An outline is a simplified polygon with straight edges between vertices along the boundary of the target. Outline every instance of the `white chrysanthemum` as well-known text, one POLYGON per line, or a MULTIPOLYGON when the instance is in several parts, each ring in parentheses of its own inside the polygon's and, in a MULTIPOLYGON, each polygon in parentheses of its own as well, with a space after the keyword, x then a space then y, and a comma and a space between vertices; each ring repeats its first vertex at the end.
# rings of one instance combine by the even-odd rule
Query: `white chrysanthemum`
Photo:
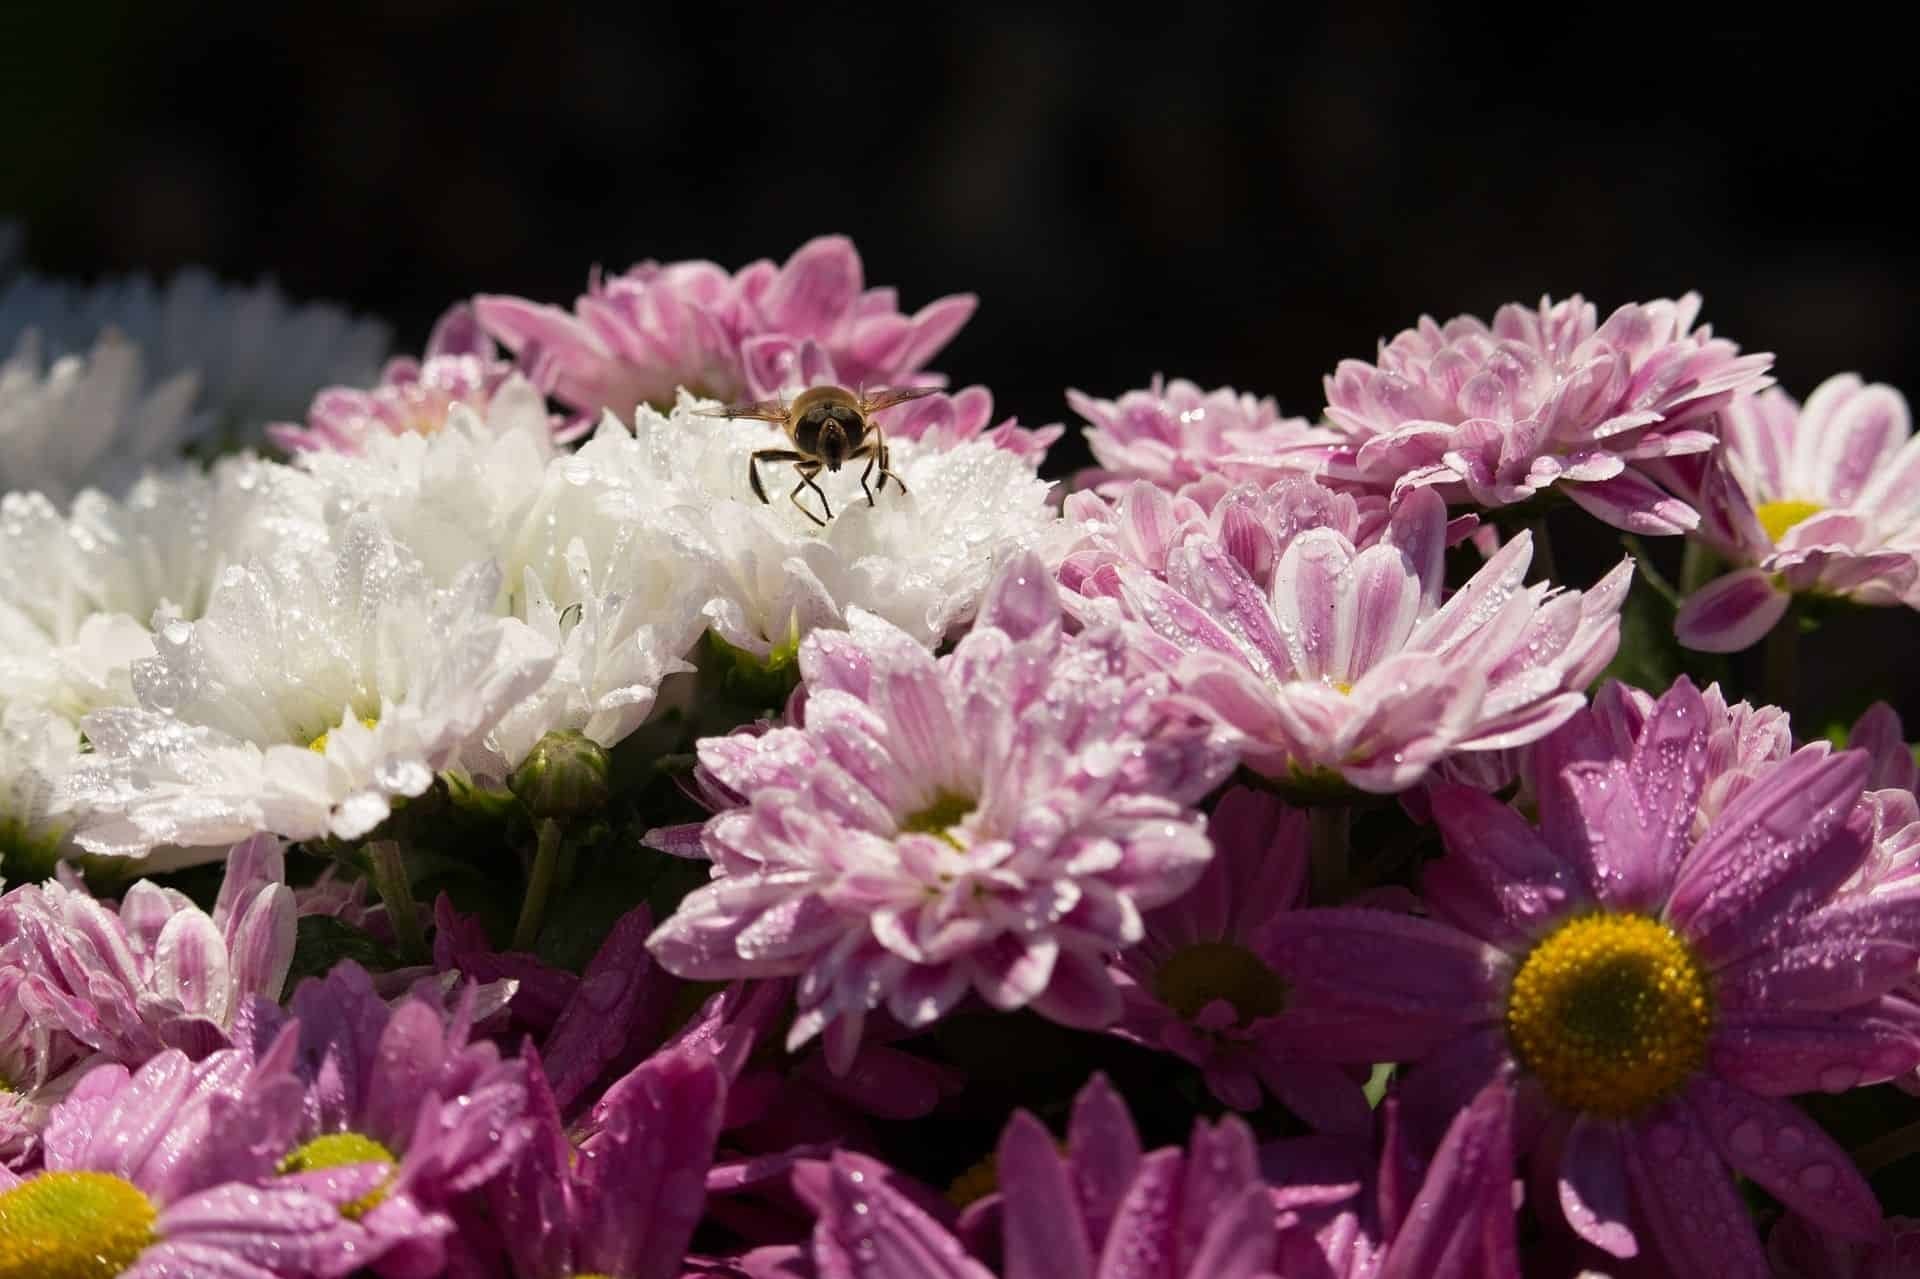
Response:
POLYGON ((156 636, 157 656, 133 669, 137 707, 102 709, 82 722, 94 751, 69 779, 69 799, 88 813, 75 837, 89 851, 136 856, 157 845, 204 846, 228 843, 263 830, 294 839, 366 835, 390 813, 393 797, 420 795, 442 769, 461 762, 509 710, 543 685, 555 663, 554 647, 523 624, 494 614, 499 569, 482 561, 444 589, 369 516, 348 521, 331 551, 289 550, 227 569, 198 622, 170 621, 156 636))
POLYGON ((377 380, 392 336, 387 326, 328 303, 293 303, 269 280, 250 286, 222 283, 202 269, 188 269, 160 287, 144 277, 123 278, 88 287, 26 274, 0 292, 0 349, 6 349, 24 332, 37 329, 52 355, 86 350, 110 328, 143 351, 155 381, 191 371, 200 385, 194 409, 202 427, 254 438, 266 422, 303 419, 315 393, 328 385, 364 386, 377 380))
POLYGON ((889 484, 869 507, 860 485, 860 462, 818 476, 835 516, 823 529, 785 498, 793 473, 776 463, 762 468, 773 502, 764 504, 752 495, 746 468, 754 450, 786 446, 784 435, 766 423, 697 416, 694 408, 711 405, 684 394, 670 417, 641 406, 632 433, 609 414, 573 460, 578 470, 602 477, 601 507, 621 521, 639 521, 667 512, 711 552, 719 575, 703 612, 714 632, 730 643, 761 656, 816 628, 844 626, 848 608, 858 606, 885 618, 930 647, 938 644, 954 627, 971 618, 997 558, 1042 536, 1057 518, 1047 501, 1050 484, 1038 478, 1034 462, 980 440, 945 449, 925 449, 911 441, 890 442, 893 467, 907 491, 889 484))
POLYGON ((79 732, 67 719, 38 707, 15 705, 0 711, 0 878, 41 875, 65 847, 73 818, 62 792, 62 783, 82 753, 79 732))
POLYGON ((186 464, 144 476, 122 500, 91 490, 82 493, 65 516, 41 493, 17 493, 0 497, 0 703, 42 703, 75 719, 91 710, 132 701, 126 670, 134 660, 153 654, 148 629, 156 616, 195 619, 204 609, 213 583, 228 563, 275 547, 315 548, 326 541, 318 486, 293 470, 247 456, 220 460, 210 471, 186 464))
POLYGON ((299 462, 323 487, 329 512, 338 521, 363 513, 375 514, 440 584, 452 583, 477 558, 490 557, 505 569, 496 611, 523 621, 554 646, 559 656, 547 684, 503 719, 489 739, 491 753, 469 758, 470 765, 493 773, 515 766, 544 732, 572 729, 610 747, 644 721, 664 676, 690 668, 681 660, 705 626, 699 610, 709 595, 709 556, 661 519, 618 520, 592 500, 603 483, 553 447, 544 397, 517 376, 495 393, 484 416, 456 405, 444 429, 432 436, 370 436, 359 454, 309 452, 299 462))
POLYGON ((192 433, 196 376, 184 371, 148 387, 140 348, 117 334, 107 332, 83 354, 66 354, 44 363, 38 335, 28 331, 0 366, 0 492, 39 491, 61 505, 88 484, 121 491, 148 465, 173 457, 192 433))

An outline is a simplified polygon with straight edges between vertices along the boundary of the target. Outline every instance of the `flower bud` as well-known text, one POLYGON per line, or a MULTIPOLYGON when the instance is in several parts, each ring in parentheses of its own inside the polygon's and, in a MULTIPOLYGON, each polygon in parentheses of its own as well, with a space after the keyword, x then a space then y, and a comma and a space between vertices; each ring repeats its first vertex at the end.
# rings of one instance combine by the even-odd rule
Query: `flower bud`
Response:
POLYGON ((560 819, 594 813, 607 803, 609 764, 606 749, 576 730, 548 732, 507 779, 512 791, 536 818, 560 819))

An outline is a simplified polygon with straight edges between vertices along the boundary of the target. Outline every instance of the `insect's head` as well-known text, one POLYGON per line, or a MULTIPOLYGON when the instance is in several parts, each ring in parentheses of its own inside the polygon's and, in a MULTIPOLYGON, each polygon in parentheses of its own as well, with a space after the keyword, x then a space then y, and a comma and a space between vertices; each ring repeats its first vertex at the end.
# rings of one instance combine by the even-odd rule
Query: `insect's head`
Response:
POLYGON ((830 471, 837 471, 852 451, 860 444, 865 432, 865 424, 858 411, 851 406, 836 404, 821 404, 806 410, 794 424, 794 438, 797 449, 824 462, 830 471))

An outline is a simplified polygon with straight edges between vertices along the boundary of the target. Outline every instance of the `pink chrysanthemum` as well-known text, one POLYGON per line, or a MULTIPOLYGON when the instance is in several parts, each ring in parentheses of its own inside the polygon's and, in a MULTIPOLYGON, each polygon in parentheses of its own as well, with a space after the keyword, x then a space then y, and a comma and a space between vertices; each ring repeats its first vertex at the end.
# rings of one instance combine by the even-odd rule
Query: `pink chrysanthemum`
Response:
POLYGON ((291 1279, 348 1274, 364 1260, 363 1231, 341 1214, 336 1200, 307 1188, 256 1182, 256 1145, 289 1128, 299 1087, 285 1075, 250 1073, 244 1052, 226 1049, 197 1064, 169 1049, 131 1075, 117 1065, 93 1070, 53 1112, 46 1135, 44 1168, 22 1179, 0 1168, 0 1274, 9 1279, 119 1276, 123 1279, 176 1279, 181 1276, 217 1276, 221 1279, 291 1279))
POLYGON ((1595 308, 1577 295, 1556 304, 1544 296, 1536 311, 1513 303, 1500 309, 1491 326, 1465 314, 1441 325, 1428 317, 1381 346, 1375 364, 1346 359, 1325 382, 1328 419, 1347 436, 1348 449, 1330 463, 1330 475, 1392 488, 1396 495, 1415 487, 1436 486, 1449 501, 1496 507, 1519 503, 1556 487, 1596 517, 1619 528, 1650 534, 1683 533, 1699 523, 1696 511, 1649 480, 1638 465, 1652 459, 1709 451, 1716 443, 1708 417, 1737 395, 1766 387, 1771 355, 1739 355, 1737 346, 1694 325, 1702 300, 1692 292, 1679 299, 1623 306, 1599 324, 1595 308))
MULTIPOLYGON (((434 434, 444 428, 453 407, 461 404, 484 417, 496 393, 513 373, 513 365, 501 358, 493 342, 479 329, 472 307, 462 304, 449 309, 432 331, 422 360, 399 356, 389 361, 378 384, 370 388, 331 387, 318 392, 309 410, 306 425, 278 423, 267 426, 268 437, 290 453, 315 450, 358 453, 364 440, 377 435, 434 434)), ((564 440, 585 430, 585 423, 570 425, 558 417, 551 419, 557 438, 564 440)))
POLYGON ((788 1040, 795 1047, 828 1028, 828 1060, 839 1071, 851 1061, 867 1013, 882 1006, 905 1027, 920 1027, 942 1016, 972 989, 997 1008, 1029 1007, 1069 1025, 1103 1026, 1121 1011, 1104 955, 1141 939, 1140 910, 1168 902, 1193 883, 1210 854, 1199 815, 1186 808, 1226 774, 1232 759, 1205 725, 1167 710, 1164 680, 1129 675, 1128 638, 1111 627, 1063 639, 1058 596, 1037 557, 1022 553, 996 574, 974 628, 948 657, 936 659, 903 631, 860 612, 850 632, 816 632, 800 648, 800 666, 808 691, 800 725, 700 742, 701 760, 720 782, 751 800, 708 821, 702 836, 716 879, 686 898, 649 944, 668 970, 696 979, 797 975, 799 1011, 788 1040))
POLYGON ((1431 1129, 1491 1077, 1513 1078, 1541 1194, 1587 1242, 1623 1258, 1649 1250, 1686 1275, 1745 1276, 1765 1273, 1765 1258, 1732 1176, 1745 1175, 1794 1211, 1847 1238, 1872 1238, 1881 1221, 1873 1194, 1844 1151, 1785 1097, 1893 1079, 1920 1062, 1920 1014, 1895 992, 1920 962, 1920 884, 1850 885, 1873 854, 1875 805, 1861 802, 1868 758, 1815 743, 1752 781, 1697 838, 1691 831, 1708 762, 1706 711, 1699 694, 1683 680, 1655 704, 1630 751, 1569 764, 1541 783, 1539 829, 1482 792, 1458 787, 1437 792, 1433 806, 1449 851, 1425 877, 1432 920, 1359 910, 1297 911, 1273 924, 1274 944, 1288 947, 1299 1045, 1335 1061, 1417 1061, 1407 1080, 1406 1103, 1431 1129))
POLYGON ((1732 564, 1732 569, 1687 598, 1675 621, 1676 634, 1686 647, 1717 652, 1737 651, 1756 643, 1780 621, 1796 594, 1836 596, 1864 604, 1920 606, 1920 440, 1914 440, 1908 404, 1896 390, 1846 373, 1823 382, 1801 407, 1779 389, 1736 400, 1722 411, 1722 449, 1705 464, 1689 459, 1663 469, 1663 476, 1704 514, 1696 536, 1732 564))
POLYGON ((1528 533, 1513 538, 1449 600, 1440 601, 1447 519, 1441 498, 1423 488, 1401 500, 1379 542, 1362 550, 1334 527, 1308 527, 1283 546, 1190 533, 1169 553, 1164 580, 1137 566, 1113 562, 1094 571, 1080 589, 1117 600, 1122 611, 1152 629, 1154 642, 1137 646, 1139 659, 1169 670, 1180 688, 1238 735, 1244 763, 1262 775, 1316 785, 1332 778, 1373 793, 1405 790, 1451 752, 1499 750, 1538 740, 1584 704, 1582 689, 1605 666, 1618 644, 1618 615, 1632 569, 1627 560, 1585 594, 1522 583, 1533 552, 1528 533), (1278 551, 1268 586, 1257 581, 1245 564, 1256 544, 1278 551))
POLYGON ((994 1163, 1000 1193, 970 1217, 997 1217, 997 1231, 978 1219, 969 1230, 923 1191, 885 1167, 855 1154, 837 1154, 830 1162, 806 1166, 794 1177, 795 1190, 818 1216, 809 1245, 794 1262, 821 1276, 860 1275, 870 1279, 994 1279, 996 1271, 1012 1279, 1124 1279, 1135 1275, 1178 1279, 1258 1279, 1272 1274, 1276 1243, 1275 1208, 1259 1172, 1251 1133, 1238 1118, 1196 1123, 1189 1145, 1144 1152, 1123 1101, 1097 1076, 1076 1098, 1065 1155, 1042 1123, 1024 1111, 1016 1114, 1000 1136, 994 1163))
POLYGON ((1077 390, 1067 390, 1069 405, 1089 423, 1083 433, 1100 468, 1086 476, 1108 495, 1116 495, 1131 481, 1142 480, 1172 492, 1208 479, 1227 480, 1235 477, 1230 461, 1241 456, 1297 455, 1302 470, 1313 469, 1316 459, 1340 441, 1336 434, 1297 418, 1282 418, 1272 397, 1259 398, 1224 386, 1209 392, 1182 378, 1168 383, 1157 375, 1148 388, 1126 392, 1116 400, 1097 399, 1077 390))
POLYGON ((1057 423, 1032 429, 1020 426, 1017 418, 1010 418, 994 426, 992 393, 984 386, 970 386, 955 392, 926 396, 881 412, 875 418, 890 440, 914 440, 936 448, 949 448, 981 437, 1039 466, 1051 444, 1063 434, 1065 428, 1057 423))
POLYGON ((1260 792, 1238 787, 1222 796, 1208 824, 1216 854, 1192 889, 1176 901, 1147 913, 1143 940, 1119 954, 1113 964, 1125 998, 1125 1011, 1114 1033, 1175 1054, 1200 1068, 1213 1095, 1240 1110, 1257 1110, 1265 1090, 1318 1129, 1359 1132, 1368 1126, 1370 1112, 1358 1082, 1340 1068, 1295 1058, 1279 1029, 1287 993, 1283 958, 1267 951, 1264 926, 1306 900, 1308 825, 1305 813, 1260 792))
POLYGON ((926 381, 916 376, 971 316, 976 302, 970 294, 936 300, 912 316, 901 313, 893 288, 865 289, 861 258, 848 238, 824 235, 800 247, 782 267, 762 259, 731 275, 712 262, 645 263, 607 279, 596 273, 572 312, 512 297, 483 295, 474 302, 482 326, 517 356, 536 383, 585 416, 609 409, 625 419, 640 402, 669 410, 680 387, 716 399, 762 398, 823 380, 868 388, 926 381))

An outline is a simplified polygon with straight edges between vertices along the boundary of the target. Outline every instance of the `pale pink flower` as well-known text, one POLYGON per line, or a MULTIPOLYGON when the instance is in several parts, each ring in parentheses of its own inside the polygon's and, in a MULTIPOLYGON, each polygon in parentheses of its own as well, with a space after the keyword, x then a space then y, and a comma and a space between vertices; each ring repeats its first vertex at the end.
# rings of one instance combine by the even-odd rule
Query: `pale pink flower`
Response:
POLYGON ((1089 423, 1083 433, 1099 467, 1084 477, 1109 496, 1116 495, 1132 480, 1143 480, 1173 492, 1213 477, 1234 478, 1233 461, 1244 456, 1297 455, 1299 469, 1309 470, 1340 440, 1337 434, 1298 418, 1283 418, 1274 400, 1222 387, 1208 392, 1184 378, 1166 382, 1157 374, 1148 388, 1128 391, 1116 400, 1097 399, 1077 390, 1067 390, 1069 405, 1089 423))

